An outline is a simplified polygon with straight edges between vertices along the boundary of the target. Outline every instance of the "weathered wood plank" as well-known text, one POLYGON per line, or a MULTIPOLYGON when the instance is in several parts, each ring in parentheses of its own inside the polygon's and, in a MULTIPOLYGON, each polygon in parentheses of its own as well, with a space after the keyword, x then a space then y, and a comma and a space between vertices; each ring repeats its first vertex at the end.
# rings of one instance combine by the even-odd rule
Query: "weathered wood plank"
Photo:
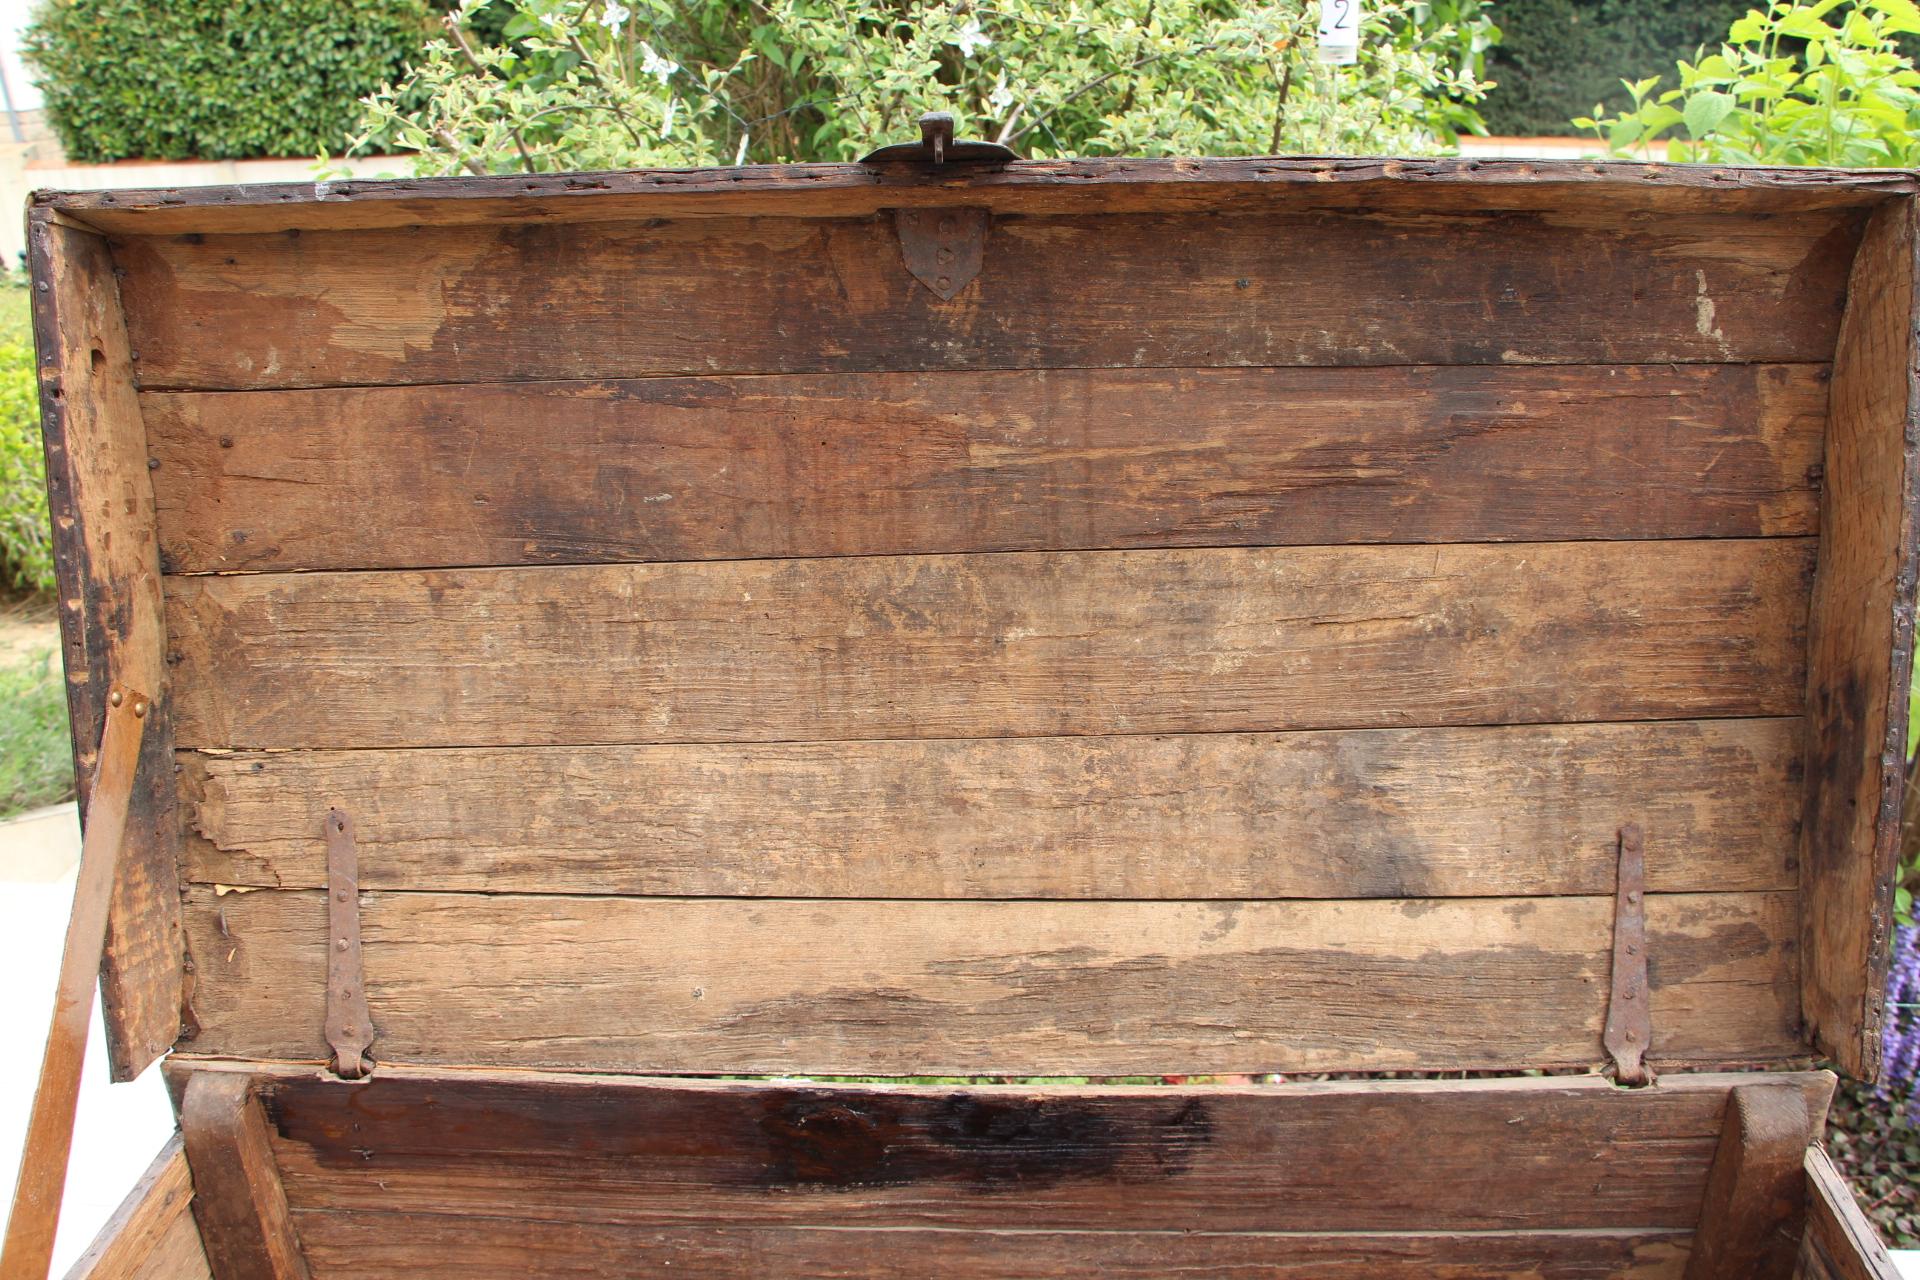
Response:
POLYGON ((905 1276, 938 1276, 946 1280, 1162 1280, 1246 1274, 1277 1280, 1679 1280, 1688 1245, 1685 1233, 1653 1231, 1475 1234, 1389 1233, 1371 1235, 1096 1232, 1009 1232, 980 1230, 639 1227, 594 1223, 558 1225, 509 1218, 454 1218, 423 1214, 305 1212, 295 1215, 318 1265, 330 1280, 381 1280, 398 1275, 466 1280, 519 1280, 530 1275, 576 1280, 633 1274, 636 1258, 667 1275, 697 1275, 708 1280, 882 1280, 905 1276))
MULTIPOLYGON (((722 900, 367 892, 362 897, 363 949, 379 1061, 635 1071, 834 1074, 1141 1074, 1589 1065, 1599 1061, 1613 916, 1610 898, 1177 903, 722 900)), ((1793 950, 1796 894, 1651 895, 1648 914, 1656 1065, 1799 1060, 1793 950)), ((223 894, 197 888, 186 899, 201 1053, 255 1057, 322 1059, 322 984, 305 976, 324 972, 325 893, 275 890, 223 894)))
POLYGON ((1799 817, 1799 721, 1778 720, 1302 733, 718 746, 180 753, 190 826, 185 875, 201 883, 316 888, 327 884, 322 823, 330 806, 353 814, 367 888, 642 894, 926 898, 1262 898, 1607 894, 1615 884, 1617 827, 1631 818, 1649 829, 1648 883, 1656 892, 1792 889, 1799 817))
POLYGON ((1920 442, 1920 343, 1915 340, 1916 206, 1911 200, 1888 204, 1875 216, 1854 269, 1851 297, 1836 356, 1827 459, 1820 563, 1812 602, 1808 663, 1808 768, 1803 827, 1805 844, 1804 1009, 1813 1042, 1853 1076, 1877 1078, 1906 742, 1906 697, 1912 662, 1916 560, 1915 507, 1920 501, 1920 442))
POLYGON ((213 1280, 190 1208, 192 1186, 179 1135, 172 1138, 87 1249, 67 1273, 66 1280, 213 1280))
POLYGON ((68 702, 81 812, 87 812, 111 684, 117 681, 154 699, 114 881, 101 974, 102 1006, 112 1075, 129 1081, 171 1046, 180 1028, 184 971, 176 869, 178 823, 171 772, 172 743, 153 499, 146 466, 146 445, 113 259, 101 237, 55 222, 43 211, 29 223, 35 335, 68 702))
POLYGON ((192 1205, 214 1280, 307 1280, 309 1271, 294 1229, 271 1146, 266 1118, 245 1074, 202 1073, 187 1083, 180 1107, 181 1131, 194 1185, 192 1205))
POLYGON ((1460 216, 1312 212, 1233 216, 1129 215, 1000 219, 991 231, 980 278, 946 303, 904 271, 891 219, 665 219, 615 224, 403 229, 265 236, 193 235, 120 241, 130 319, 144 387, 219 389, 696 374, 1087 367, 1823 361, 1830 358, 1858 230, 1853 215, 1787 213, 1767 219, 1682 214, 1623 222, 1617 214, 1537 213, 1460 216))
POLYGON ((1728 1096, 1722 1135, 1706 1184, 1704 1205, 1686 1270, 1686 1280, 1789 1280, 1804 1232, 1808 1191, 1804 1163, 1809 1144, 1823 1117, 1811 1124, 1802 1090, 1789 1082, 1771 1081, 1737 1085, 1728 1096))
POLYGON ((189 747, 463 746, 1140 733, 1797 714, 1804 693, 1803 616, 1813 545, 1806 538, 1691 542, 1139 551, 168 578, 168 627, 178 689, 176 737, 189 747))
MULTIPOLYGON (((408 1210, 464 1218, 691 1227, 901 1227, 1068 1231, 1424 1232, 1693 1229, 1729 1088, 1749 1077, 1671 1075, 1655 1088, 1622 1092, 1600 1077, 1450 1081, 1352 1081, 1270 1086, 926 1086, 661 1080, 383 1066, 365 1086, 344 1086, 304 1068, 172 1061, 174 1080, 215 1072, 257 1072, 290 1202, 297 1211, 408 1210)), ((1824 1111, 1833 1077, 1817 1071, 1778 1078, 1801 1092, 1808 1117, 1824 1111)))
POLYGON ((1822 1150, 1815 1146, 1806 1152, 1805 1163, 1807 1186, 1807 1226, 1796 1277, 1806 1280, 1900 1280, 1900 1274, 1878 1234, 1860 1208, 1849 1185, 1822 1150))
POLYGON ((1868 206, 1916 190, 1908 171, 1696 166, 1657 163, 1429 158, 1253 158, 1101 158, 1028 161, 980 172, 879 174, 856 164, 831 164, 277 184, 197 188, 35 193, 34 202, 103 229, 126 234, 275 231, 473 223, 635 219, 702 214, 774 213, 792 216, 849 216, 900 206, 985 205, 1003 213, 1051 213, 1146 209, 1232 210, 1275 199, 1291 206, 1434 210, 1599 208, 1622 216, 1715 209, 1756 214, 1868 206))
POLYGON ((150 393, 144 396, 163 559, 170 572, 384 568, 1124 547, 1727 537, 1815 533, 1827 394, 1824 365, 1672 367, 1096 370, 572 382, 213 393, 150 393))

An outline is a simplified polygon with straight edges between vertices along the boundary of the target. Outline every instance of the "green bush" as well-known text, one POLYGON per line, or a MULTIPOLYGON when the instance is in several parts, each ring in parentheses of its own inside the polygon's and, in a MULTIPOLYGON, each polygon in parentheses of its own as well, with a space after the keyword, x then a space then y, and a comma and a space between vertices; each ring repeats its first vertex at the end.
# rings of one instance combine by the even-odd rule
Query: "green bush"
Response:
POLYGON ((88 162, 128 158, 307 156, 342 147, 359 117, 359 99, 397 77, 423 43, 430 18, 423 0, 43 0, 24 36, 23 55, 36 69, 51 121, 69 158, 88 162))
POLYGON ((1596 102, 1616 111, 1630 105, 1622 82, 1671 71, 1677 61, 1723 40, 1730 24, 1761 0, 1501 0, 1494 11, 1504 33, 1501 43, 1487 52, 1488 76, 1497 83, 1480 108, 1490 131, 1499 135, 1565 135, 1572 117, 1593 113, 1596 102))
POLYGON ((33 348, 22 341, 0 342, 0 588, 51 593, 55 586, 45 485, 44 457, 37 402, 37 385, 33 348))

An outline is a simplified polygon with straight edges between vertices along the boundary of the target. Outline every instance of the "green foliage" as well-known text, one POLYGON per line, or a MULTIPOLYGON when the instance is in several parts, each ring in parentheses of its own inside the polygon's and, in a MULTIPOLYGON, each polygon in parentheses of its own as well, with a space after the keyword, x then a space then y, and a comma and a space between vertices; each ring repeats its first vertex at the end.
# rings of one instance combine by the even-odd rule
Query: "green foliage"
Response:
POLYGON ((999 0, 994 4, 889 0, 464 0, 401 85, 369 98, 361 148, 387 137, 418 153, 417 173, 536 171, 856 158, 878 144, 917 137, 912 122, 927 109, 952 110, 963 135, 1001 140, 1030 155, 1430 152, 1481 126, 1472 104, 1485 92, 1476 71, 1496 34, 1482 0, 1372 0, 1359 64, 1340 68, 1315 60, 1318 5, 1304 0, 999 0))
MULTIPOLYGON (((36 368, 31 344, 20 336, 0 337, 0 588, 51 593, 55 588, 45 484, 44 459, 39 417, 36 368)), ((25 291, 17 286, 0 285, 7 309, 25 311, 25 291)))
POLYGON ((431 17, 421 0, 43 0, 24 34, 22 54, 36 70, 50 117, 68 157, 88 162, 127 158, 302 156, 343 146, 360 115, 356 100, 396 76, 425 39, 431 17))
POLYGON ((1908 167, 1920 162, 1920 72, 1900 47, 1901 38, 1920 33, 1920 6, 1913 0, 1772 0, 1735 21, 1718 51, 1678 65, 1679 87, 1661 90, 1659 76, 1629 84, 1631 108, 1609 118, 1600 110, 1573 123, 1596 131, 1612 152, 1649 154, 1651 143, 1669 138, 1668 159, 1748 164, 1908 167))
POLYGON ((65 686, 60 665, 51 651, 0 667, 0 818, 71 798, 73 778, 65 686))
POLYGON ((1670 70, 1678 59, 1693 56, 1701 46, 1717 43, 1755 0, 1500 0, 1496 11, 1504 36, 1488 55, 1488 73, 1497 83, 1481 108, 1491 132, 1504 135, 1556 135, 1568 133, 1568 119, 1601 103, 1612 112, 1630 104, 1622 84, 1670 70))

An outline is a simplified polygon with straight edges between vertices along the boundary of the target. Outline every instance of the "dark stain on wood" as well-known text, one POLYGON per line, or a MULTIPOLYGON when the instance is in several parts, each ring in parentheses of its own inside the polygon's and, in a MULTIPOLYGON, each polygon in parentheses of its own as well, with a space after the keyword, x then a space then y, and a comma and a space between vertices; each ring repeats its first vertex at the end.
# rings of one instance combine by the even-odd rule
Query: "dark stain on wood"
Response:
POLYGON ((1194 1149, 1212 1141, 1213 1124, 1203 1099, 1171 1100, 1142 1116, 1067 1099, 970 1093, 950 1093, 930 1109, 921 1101, 878 1094, 851 1103, 843 1094, 770 1090, 755 1100, 762 1114, 757 1126, 767 1142, 764 1167, 755 1180, 766 1185, 841 1188, 894 1186, 931 1180, 981 1194, 1021 1194, 1074 1179, 1134 1181, 1183 1175, 1191 1167, 1194 1149))

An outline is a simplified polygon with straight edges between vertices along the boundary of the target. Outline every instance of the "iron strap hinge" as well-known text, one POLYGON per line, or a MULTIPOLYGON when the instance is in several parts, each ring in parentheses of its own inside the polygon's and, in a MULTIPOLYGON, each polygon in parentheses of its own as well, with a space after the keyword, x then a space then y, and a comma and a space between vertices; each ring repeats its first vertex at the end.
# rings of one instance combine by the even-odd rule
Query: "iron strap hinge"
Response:
POLYGON ((351 1080, 367 1077, 376 1065, 370 1051, 374 1036, 366 998, 360 929, 357 854, 352 819, 338 808, 329 810, 324 823, 327 852, 329 936, 325 1036, 332 1050, 331 1068, 336 1075, 351 1080))
POLYGON ((1644 837, 1639 824, 1626 824, 1619 829, 1616 897, 1613 924, 1611 985, 1602 1044, 1611 1059, 1616 1080, 1623 1085, 1641 1086, 1653 1083, 1655 1075, 1645 1061, 1652 1037, 1646 947, 1644 837))

